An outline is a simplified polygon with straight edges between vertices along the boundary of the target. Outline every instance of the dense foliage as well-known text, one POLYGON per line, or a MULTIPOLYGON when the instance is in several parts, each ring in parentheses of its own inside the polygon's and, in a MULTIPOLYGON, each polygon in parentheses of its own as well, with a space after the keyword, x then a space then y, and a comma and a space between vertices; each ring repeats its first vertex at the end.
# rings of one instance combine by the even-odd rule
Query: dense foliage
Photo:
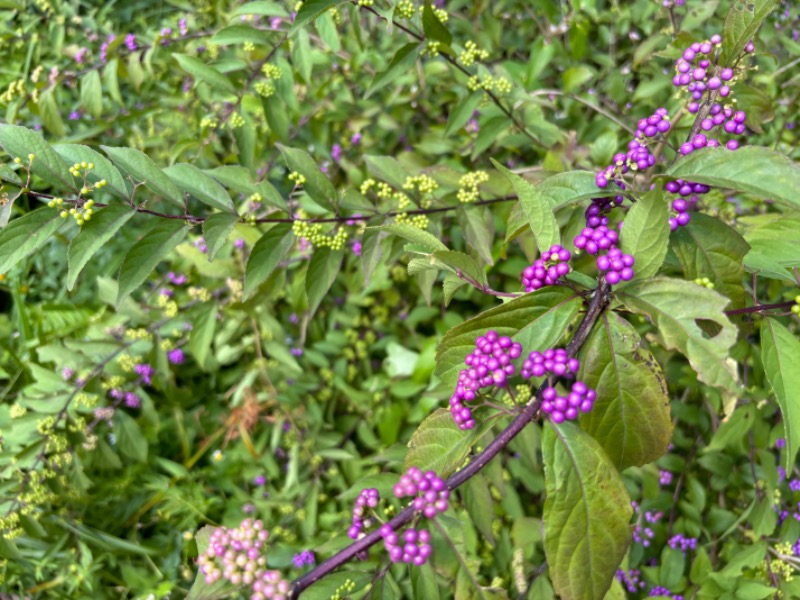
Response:
POLYGON ((800 122, 800 9, 791 1, 411 0, 84 3, 68 0, 1 0, 0 271, 0 598, 402 598, 433 599, 800 598, 800 384, 800 166, 796 123, 800 122))

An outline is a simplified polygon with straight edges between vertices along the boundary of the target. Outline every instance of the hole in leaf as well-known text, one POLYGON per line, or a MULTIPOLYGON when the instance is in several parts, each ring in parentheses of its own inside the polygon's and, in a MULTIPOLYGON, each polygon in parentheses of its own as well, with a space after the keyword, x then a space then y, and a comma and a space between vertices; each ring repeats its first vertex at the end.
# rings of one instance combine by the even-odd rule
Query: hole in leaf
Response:
POLYGON ((721 332, 722 328, 716 321, 705 319, 695 319, 695 322, 701 330, 705 339, 710 339, 715 337, 721 332))

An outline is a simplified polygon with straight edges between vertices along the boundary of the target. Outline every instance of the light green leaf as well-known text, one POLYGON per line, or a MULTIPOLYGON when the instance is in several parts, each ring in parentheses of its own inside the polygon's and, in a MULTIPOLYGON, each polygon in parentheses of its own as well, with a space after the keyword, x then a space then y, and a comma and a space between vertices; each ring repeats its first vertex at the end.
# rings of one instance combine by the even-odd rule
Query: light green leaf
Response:
POLYGON ((549 250, 551 246, 560 243, 560 232, 550 200, 545 194, 550 189, 546 185, 549 179, 544 180, 539 186, 533 186, 521 177, 515 174, 492 158, 493 166, 503 173, 512 185, 520 203, 526 215, 540 252, 543 253, 549 250), (541 186, 545 186, 545 190, 540 190, 541 186))
POLYGON ((438 251, 433 253, 426 258, 415 259, 415 260, 428 261, 432 268, 447 270, 457 275, 461 273, 465 274, 479 283, 486 284, 486 275, 483 268, 470 255, 455 251, 438 251))
POLYGON ((289 17, 288 12, 280 3, 266 0, 256 0, 258 1, 248 2, 237 7, 233 12, 233 16, 238 16, 250 14, 268 16, 289 17))
POLYGON ((526 295, 489 310, 449 330, 442 338, 438 346, 435 373, 445 384, 454 386, 458 377, 458 371, 465 368, 464 359, 474 348, 475 339, 489 330, 494 330, 500 335, 507 335, 523 345, 523 355, 535 350, 542 350, 556 345, 577 313, 581 305, 580 298, 567 288, 550 286, 526 295))
POLYGON ((182 241, 189 229, 182 220, 172 219, 164 219, 144 235, 127 253, 123 261, 120 269, 118 294, 116 304, 118 305, 143 283, 162 259, 182 241))
POLYGON ((369 173, 378 179, 386 182, 398 189, 402 188, 407 178, 410 174, 406 166, 395 158, 390 156, 365 155, 364 159, 369 173))
POLYGON ((624 226, 621 230, 621 248, 624 253, 633 255, 635 259, 634 279, 640 279, 650 277, 657 273, 667 252, 670 232, 668 207, 659 188, 644 195, 629 209, 624 221, 624 226))
POLYGON ((189 352, 194 356, 198 364, 205 370, 205 366, 213 339, 217 320, 217 302, 208 302, 200 305, 193 315, 192 323, 193 327, 189 337, 188 348, 189 352))
POLYGON ((179 64, 181 68, 195 78, 208 84, 213 88, 232 95, 236 93, 236 89, 232 82, 224 75, 198 58, 182 54, 175 53, 173 56, 179 64))
POLYGON ((42 124, 49 133, 56 137, 63 137, 65 133, 64 125, 59 106, 55 96, 55 89, 51 88, 41 92, 38 103, 38 108, 42 124))
POLYGON ((244 44, 246 41, 256 45, 265 45, 271 42, 268 32, 256 29, 248 25, 240 24, 236 24, 221 29, 214 34, 210 42, 217 45, 221 45, 244 44))
POLYGON ((580 354, 581 366, 578 378, 598 393, 592 412, 580 416, 580 426, 596 440, 619 470, 632 466, 639 466, 655 461, 665 453, 671 440, 672 427, 666 381, 660 368, 650 351, 641 345, 641 340, 635 329, 621 317, 614 313, 606 313, 598 321, 580 354))
POLYGON ((306 0, 301 7, 296 16, 292 25, 289 35, 292 36, 308 22, 316 18, 322 12, 344 1, 345 0, 306 0))
POLYGON ((785 467, 788 471, 794 464, 797 451, 800 446, 800 368, 800 340, 785 327, 773 318, 764 318, 761 327, 761 357, 767 377, 779 403, 786 442, 785 467))
POLYGON ((761 198, 770 199, 796 207, 800 206, 800 197, 796 194, 800 186, 800 166, 784 155, 764 147, 746 146, 735 151, 730 151, 724 148, 704 148, 680 159, 666 174, 671 177, 749 193, 761 198))
POLYGON ((308 153, 301 150, 277 144, 290 170, 302 174, 306 179, 303 188, 314 201, 324 208, 333 211, 337 200, 336 190, 308 153))
POLYGON ((403 46, 397 51, 386 69, 375 76, 368 88, 364 97, 367 98, 376 91, 391 82, 396 82, 397 78, 408 71, 415 62, 418 56, 420 46, 420 42, 413 42, 403 46))
POLYGON ((27 162, 28 155, 32 153, 36 156, 30 169, 33 173, 57 189, 67 191, 77 191, 74 178, 70 173, 67 165, 62 159, 38 133, 20 126, 5 124, 0 124, 0 145, 11 157, 18 157, 27 162))
POLYGON ((743 235, 746 242, 750 245, 751 249, 744 258, 744 266, 750 271, 757 272, 760 276, 781 279, 791 282, 795 281, 793 274, 788 271, 787 267, 800 267, 800 254, 796 251, 800 244, 800 213, 793 211, 786 213, 771 213, 741 218, 739 224, 744 228, 743 235))
POLYGON ((181 208, 184 208, 183 195, 176 185, 162 171, 149 156, 133 148, 117 148, 105 146, 100 147, 108 155, 112 162, 123 169, 139 182, 143 182, 147 188, 181 208))
POLYGON ((114 428, 117 439, 117 443, 119 450, 122 454, 135 461, 143 463, 147 461, 148 451, 148 444, 141 429, 135 419, 123 411, 116 411, 114 417, 114 428))
POLYGON ((262 283, 268 278, 281 261, 287 256, 294 242, 291 224, 285 224, 281 223, 274 226, 261 237, 252 249, 245 271, 244 297, 249 298, 258 287, 262 283))
POLYGON ((307 29, 302 29, 297 32, 296 38, 292 43, 291 53, 293 63, 299 75, 306 84, 311 84, 312 62, 310 40, 307 29))
POLYGON ((107 63, 103 69, 103 80, 108 93, 113 100, 119 104, 123 103, 118 80, 118 58, 111 58, 107 63))
POLYGON ((130 196, 129 188, 120 172, 106 157, 86 146, 75 144, 56 144, 52 148, 70 164, 85 162, 95 164, 88 178, 93 184, 102 179, 106 181, 106 189, 122 199, 127 200, 130 196))
POLYGON ((97 70, 91 70, 82 77, 80 90, 81 100, 81 104, 93 117, 98 118, 101 116, 103 108, 102 97, 102 85, 100 75, 97 70))
POLYGON ((495 513, 493 500, 486 477, 481 472, 468 480, 462 494, 467 511, 473 523, 488 542, 493 545, 495 544, 495 537, 493 529, 493 523, 495 519, 495 513))
POLYGON ((403 224, 392 224, 384 226, 368 227, 367 230, 374 230, 385 231, 404 238, 432 252, 440 251, 447 251, 448 249, 437 237, 432 234, 411 225, 403 224))
POLYGON ((193 165, 184 163, 179 163, 162 170, 179 189, 189 193, 202 202, 210 207, 229 212, 236 212, 230 196, 224 188, 211 177, 193 165))
POLYGON ((328 248, 317 248, 309 262, 306 278, 306 291, 308 299, 308 309, 310 315, 314 314, 335 280, 339 272, 344 254, 343 250, 334 251, 328 248))
POLYGON ((121 206, 113 205, 102 209, 95 213, 90 220, 85 222, 77 236, 74 237, 70 243, 68 253, 68 271, 67 286, 68 290, 72 290, 79 275, 92 256, 107 242, 114 237, 121 227, 137 213, 128 206, 121 206))
POLYGON ((64 223, 57 209, 42 207, 13 220, 0 231, 0 273, 6 273, 19 262, 40 248, 64 223))
POLYGON ((716 292, 689 281, 665 278, 653 278, 632 283, 619 293, 618 297, 630 311, 649 316, 665 348, 678 350, 685 355, 700 380, 710 385, 721 387, 733 392, 738 391, 736 364, 727 354, 736 339, 737 329, 723 312, 730 301, 716 292), (711 321, 713 326, 719 328, 719 332, 713 337, 708 336, 696 321, 711 321))
POLYGON ((461 206, 456 211, 458 220, 467 243, 488 265, 493 265, 492 247, 494 239, 494 224, 491 212, 487 207, 471 207, 461 206))
POLYGON ((207 218, 203 224, 203 236, 208 248, 208 259, 210 263, 222 247, 239 219, 237 215, 224 212, 222 213, 216 213, 207 218))
POLYGON ((142 54, 141 52, 135 52, 128 55, 127 62, 127 72, 128 78, 135 91, 139 92, 140 89, 145 77, 141 62, 142 54))
POLYGON ((440 596, 436 578, 436 574, 429 562, 425 562, 424 564, 418 567, 414 565, 409 565, 409 574, 411 581, 413 592, 413 598, 417 599, 434 600, 439 600, 440 596))
POLYGON ((720 65, 729 66, 734 62, 747 43, 754 37, 764 20, 774 9, 778 3, 778 0, 750 0, 746 2, 733 2, 724 22, 722 36, 722 55, 720 59, 720 65))
POLYGON ((445 130, 445 136, 449 135, 465 126, 471 118, 484 96, 484 92, 480 90, 469 94, 456 104, 455 108, 450 112, 445 130))
POLYGON ((563 423, 555 427, 549 422, 544 428, 542 448, 545 466, 546 498, 543 511, 545 538, 544 546, 551 580, 556 591, 563 600, 595 600, 603 597, 610 587, 616 572, 631 542, 631 528, 629 524, 632 514, 630 499, 620 475, 600 446, 590 435, 572 423, 563 423))

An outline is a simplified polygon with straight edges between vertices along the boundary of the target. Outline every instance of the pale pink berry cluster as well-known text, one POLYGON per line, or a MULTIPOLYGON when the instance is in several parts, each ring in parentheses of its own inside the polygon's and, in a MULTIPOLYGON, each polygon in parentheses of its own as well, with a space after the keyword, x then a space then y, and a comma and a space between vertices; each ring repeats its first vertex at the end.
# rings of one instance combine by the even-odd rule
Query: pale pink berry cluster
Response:
POLYGON ((427 518, 433 518, 439 513, 445 512, 448 507, 449 491, 444 481, 436 475, 434 471, 430 470, 423 473, 417 467, 410 467, 393 488, 393 493, 397 498, 414 497, 411 504, 415 511, 421 512, 427 518))
POLYGON ((430 532, 424 529, 418 530, 412 527, 408 528, 400 534, 395 531, 387 524, 382 526, 379 531, 391 561, 395 563, 401 562, 420 566, 424 564, 433 551, 430 542, 430 532))

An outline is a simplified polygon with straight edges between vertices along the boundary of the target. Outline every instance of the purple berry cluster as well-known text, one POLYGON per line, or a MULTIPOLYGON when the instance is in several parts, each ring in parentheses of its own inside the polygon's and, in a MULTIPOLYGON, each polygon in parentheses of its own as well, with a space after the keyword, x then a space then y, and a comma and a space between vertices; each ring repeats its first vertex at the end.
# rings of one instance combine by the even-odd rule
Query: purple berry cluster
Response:
POLYGON ((454 419, 460 429, 465 430, 474 428, 475 424, 471 410, 463 404, 476 399, 478 390, 495 385, 499 387, 505 387, 508 378, 515 374, 515 367, 511 361, 517 359, 521 355, 522 349, 520 344, 512 341, 510 337, 498 335, 495 331, 488 331, 485 335, 477 338, 475 350, 465 358, 465 364, 470 368, 460 371, 456 389, 450 400, 450 409, 454 419))
POLYGON ((395 563, 401 562, 420 566, 424 564, 433 551, 430 542, 430 532, 424 529, 420 530, 411 527, 402 532, 402 537, 387 524, 381 527, 379 531, 391 561, 395 563))
POLYGON ((697 538, 691 538, 685 537, 681 534, 676 534, 668 540, 668 545, 673 549, 679 549, 685 553, 690 549, 695 551, 697 543, 697 538))
POLYGON ((675 198, 672 202, 672 207, 676 214, 669 219, 670 227, 672 231, 676 230, 678 227, 687 225, 691 219, 689 211, 695 208, 699 200, 699 195, 705 194, 710 191, 710 187, 704 184, 679 179, 665 183, 665 187, 666 191, 672 194, 677 194, 681 197, 675 198))
POLYGON ((352 524, 348 531, 348 535, 351 539, 355 540, 359 538, 363 529, 372 525, 373 520, 368 513, 369 509, 374 509, 378 504, 380 500, 380 494, 376 488, 368 488, 362 489, 355 503, 353 511, 352 524))
POLYGON ((605 279, 611 285, 615 285, 622 281, 630 281, 634 275, 633 267, 634 263, 634 256, 627 254, 623 254, 621 250, 617 247, 613 247, 608 250, 607 254, 597 258, 596 263, 599 271, 605 273, 605 279))
POLYGON ((679 594, 673 595, 671 591, 667 588, 662 586, 656 586, 649 591, 648 597, 656 597, 669 598, 672 600, 684 600, 684 596, 679 594))
MULTIPOLYGON (((586 252, 591 255, 597 255, 602 251, 606 251, 606 255, 600 255, 596 260, 598 270, 604 273, 607 282, 611 285, 615 285, 622 281, 629 281, 633 276, 634 257, 623 253, 617 247, 619 236, 617 231, 609 227, 609 222, 606 214, 616 206, 622 205, 623 196, 618 196, 612 199, 594 199, 585 212, 586 226, 574 240, 575 247, 586 252)), ((625 184, 617 180, 616 184, 624 190, 625 184)))
POLYGON ((533 265, 529 266, 523 270, 522 277, 522 282, 526 292, 531 292, 547 285, 554 285, 560 277, 566 276, 571 270, 569 265, 567 264, 571 257, 571 253, 566 249, 559 245, 553 245, 550 249, 542 254, 541 258, 535 261, 533 265))
POLYGON ((520 373, 523 378, 528 379, 531 377, 541 377, 549 373, 553 374, 560 377, 571 373, 575 374, 579 370, 580 364, 578 359, 569 357, 565 349, 559 348, 557 349, 548 349, 541 353, 537 351, 532 351, 523 363, 520 373))
POLYGON ((580 381, 576 381, 572 386, 567 396, 559 396, 557 390, 552 387, 544 388, 541 407, 542 412, 549 415, 550 420, 555 423, 561 423, 566 420, 576 420, 581 412, 586 413, 590 412, 596 397, 596 392, 580 381))
POLYGON ((626 588, 628 592, 633 593, 642 590, 646 587, 646 583, 641 580, 641 572, 637 569, 632 569, 628 572, 622 569, 618 569, 615 574, 615 578, 626 588))
POLYGON ((282 578, 280 572, 265 569, 266 557, 261 553, 269 535, 260 520, 245 519, 237 528, 216 528, 210 537, 207 549, 198 559, 199 570, 204 576, 206 584, 212 584, 223 578, 235 585, 249 585, 252 590, 251 600, 285 600, 289 591, 290 583, 282 578))
POLYGON ((433 518, 439 513, 444 513, 448 507, 449 490, 446 485, 445 481, 438 477, 435 472, 430 470, 423 473, 416 467, 410 467, 393 489, 393 493, 397 498, 414 497, 411 504, 415 511, 421 512, 427 518, 433 518))

